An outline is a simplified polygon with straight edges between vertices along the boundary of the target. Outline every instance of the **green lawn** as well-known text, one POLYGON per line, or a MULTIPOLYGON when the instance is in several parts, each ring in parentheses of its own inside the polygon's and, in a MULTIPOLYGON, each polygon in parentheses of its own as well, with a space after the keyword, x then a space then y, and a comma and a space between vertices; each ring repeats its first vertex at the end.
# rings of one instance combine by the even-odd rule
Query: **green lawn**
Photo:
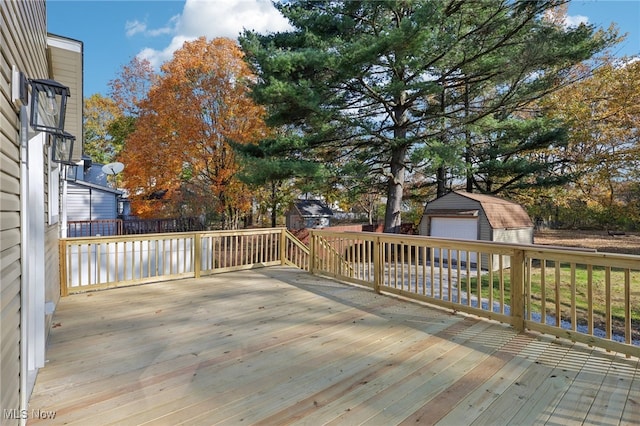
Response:
MULTIPOLYGON (((624 320, 625 271, 616 269, 610 271, 611 295, 611 311, 613 319, 624 320)), ((594 314, 604 319, 606 315, 606 273, 605 268, 594 267, 592 271, 592 291, 594 314)), ((586 318, 588 307, 588 271, 585 265, 576 265, 575 270, 575 288, 576 298, 575 303, 578 316, 586 318)), ((571 305, 571 268, 569 264, 561 264, 559 270, 559 300, 564 315, 569 313, 571 305)), ((545 297, 547 310, 553 312, 556 298, 556 269, 554 263, 548 263, 545 269, 545 297)), ((633 321, 640 321, 640 271, 635 270, 630 272, 631 294, 631 313, 633 321)), ((542 288, 541 280, 542 272, 540 267, 531 267, 531 275, 532 312, 541 312, 542 288)), ((504 303, 510 305, 510 277, 507 269, 503 279, 505 299, 504 303)), ((489 299, 489 277, 486 273, 481 278, 481 298, 489 299)), ((499 273, 494 271, 492 288, 494 300, 499 300, 500 290, 499 273)), ((472 294, 477 295, 477 277, 471 277, 470 281, 472 294)), ((460 283, 461 291, 467 292, 467 280, 463 278, 460 283)))

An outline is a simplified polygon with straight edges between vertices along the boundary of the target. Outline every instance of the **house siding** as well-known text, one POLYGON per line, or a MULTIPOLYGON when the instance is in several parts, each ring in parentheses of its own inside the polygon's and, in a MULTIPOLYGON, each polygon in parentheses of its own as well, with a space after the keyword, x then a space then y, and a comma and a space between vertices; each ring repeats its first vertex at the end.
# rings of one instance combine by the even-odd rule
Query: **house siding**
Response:
MULTIPOLYGON (((0 407, 3 411, 0 421, 1 425, 19 425, 19 416, 4 416, 4 410, 19 410, 22 406, 21 395, 26 395, 21 380, 21 292, 23 263, 21 241, 22 211, 21 181, 20 107, 13 103, 11 90, 13 65, 30 78, 49 78, 46 51, 46 9, 44 1, 0 1, 0 97, 0 273, 2 277, 0 281, 0 407)), ((57 249, 46 257, 49 265, 53 265, 58 257, 57 249)), ((47 270, 47 277, 58 277, 53 271, 56 267, 47 270)), ((51 245, 58 236, 47 238, 51 245)), ((47 179, 43 176, 43 185, 47 179)))
MULTIPOLYGON (((453 192, 428 203, 419 227, 421 235, 431 235, 431 215, 434 211, 443 210, 458 211, 471 210, 478 211, 478 236, 480 240, 519 244, 533 244, 533 229, 526 214, 511 203, 507 204, 504 200, 486 201, 484 206, 479 200, 468 197, 485 197, 476 194, 465 196, 453 192), (487 213, 486 208, 492 209, 494 221, 496 212, 508 212, 509 218, 508 222, 522 222, 521 226, 510 228, 493 228, 487 213)), ((487 254, 481 254, 480 264, 483 269, 489 269, 489 259, 487 254)), ((500 265, 500 256, 492 255, 492 267, 495 271, 500 265)), ((502 256, 502 267, 510 267, 510 257, 502 256)), ((504 222, 506 217, 502 216, 498 222, 504 222)))
POLYGON ((68 182, 68 190, 67 217, 69 221, 90 220, 109 219, 113 219, 117 218, 117 199, 116 194, 95 188, 87 187, 76 183, 68 182))
POLYGON ((521 244, 533 244, 533 228, 519 228, 517 229, 495 229, 493 232, 493 241, 499 242, 521 244))
POLYGON ((48 37, 48 48, 51 53, 51 68, 56 81, 70 88, 70 96, 67 102, 67 113, 65 116, 65 131, 77 137, 74 143, 72 161, 79 161, 82 156, 82 145, 83 125, 82 121, 83 101, 83 80, 82 76, 83 64, 83 42, 55 35, 50 34, 48 37))
POLYGON ((428 220, 428 216, 430 210, 439 210, 443 209, 460 210, 478 210, 479 212, 478 216, 479 230, 478 236, 480 240, 491 240, 491 228, 487 218, 483 211, 480 203, 476 201, 451 193, 446 197, 442 197, 429 202, 425 211, 425 216, 427 220, 422 220, 420 226, 420 233, 423 235, 430 235, 430 220, 428 220))

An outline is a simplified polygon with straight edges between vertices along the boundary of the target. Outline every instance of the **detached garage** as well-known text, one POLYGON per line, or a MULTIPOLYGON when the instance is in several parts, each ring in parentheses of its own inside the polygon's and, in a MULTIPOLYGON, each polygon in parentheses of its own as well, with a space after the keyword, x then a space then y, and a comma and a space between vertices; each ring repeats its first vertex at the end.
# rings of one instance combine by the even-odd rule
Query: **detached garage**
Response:
MULTIPOLYGON (((501 242, 520 244, 533 244, 533 223, 523 207, 518 204, 493 196, 456 191, 445 195, 427 204, 420 225, 420 234, 434 237, 501 242)), ((469 253, 469 261, 473 264, 477 264, 476 253, 469 253)), ((466 262, 467 253, 463 251, 460 255, 462 261, 466 262)), ((454 251, 451 255, 453 261, 457 259, 458 254, 454 251)), ((441 254, 436 250, 434 257, 439 260, 441 254)), ((446 259, 447 253, 443 253, 442 258, 446 259)), ((494 266, 499 263, 494 259, 494 266)), ((503 260, 508 263, 508 258, 503 260)))

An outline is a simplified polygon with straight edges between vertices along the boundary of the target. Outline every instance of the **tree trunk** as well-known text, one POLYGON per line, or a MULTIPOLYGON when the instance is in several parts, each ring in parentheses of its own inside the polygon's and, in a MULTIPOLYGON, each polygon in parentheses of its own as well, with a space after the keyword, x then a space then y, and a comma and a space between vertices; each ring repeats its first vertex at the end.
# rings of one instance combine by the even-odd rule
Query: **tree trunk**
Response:
POLYGON ((385 212, 384 233, 399 233, 401 222, 401 210, 403 195, 403 186, 405 178, 405 173, 406 169, 404 162, 407 151, 407 147, 403 146, 394 150, 392 154, 392 160, 390 165, 391 173, 388 180, 387 199, 385 212))
POLYGON ((273 180, 271 183, 271 199, 272 203, 271 208, 271 228, 275 228, 277 224, 277 201, 276 184, 273 180))
POLYGON ((438 198, 445 195, 446 193, 446 171, 444 166, 440 166, 437 170, 437 193, 436 195, 438 198))
MULTIPOLYGON (((442 116, 442 133, 440 137, 443 145, 447 145, 446 134, 446 128, 447 126, 445 116, 446 118, 446 98, 445 94, 447 89, 443 83, 442 89, 440 95, 440 105, 442 116)), ((446 194, 446 171, 445 166, 446 165, 442 164, 437 168, 436 175, 437 191, 436 196, 438 198, 446 194)))
MULTIPOLYGON (((472 144, 470 132, 467 125, 465 128, 465 150, 466 180, 466 192, 471 193, 473 192, 473 178, 472 155, 472 144)), ((465 77, 465 92, 464 97, 465 117, 465 121, 469 116, 469 83, 465 77)))
POLYGON ((406 138, 407 132, 406 125, 408 121, 406 101, 406 92, 402 92, 397 100, 394 110, 394 138, 396 144, 391 153, 390 170, 390 175, 388 180, 387 199, 385 213, 384 233, 400 233, 401 223, 401 211, 406 168, 405 164, 408 148, 406 144, 400 142, 406 138))

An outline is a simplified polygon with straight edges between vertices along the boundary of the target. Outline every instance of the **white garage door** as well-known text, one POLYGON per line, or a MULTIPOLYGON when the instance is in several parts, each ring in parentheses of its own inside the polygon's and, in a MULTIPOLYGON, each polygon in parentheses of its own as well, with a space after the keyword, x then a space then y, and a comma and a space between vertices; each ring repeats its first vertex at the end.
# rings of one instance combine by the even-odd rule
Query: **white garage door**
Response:
MULTIPOLYGON (((478 240, 478 222, 477 218, 457 218, 433 217, 431 220, 431 237, 452 238, 471 240, 478 240)), ((451 251, 444 249, 441 257, 440 250, 436 249, 434 252, 434 258, 439 259, 446 260, 450 257, 452 261, 457 261, 458 258, 465 263, 469 257, 471 263, 476 263, 477 257, 476 253, 468 253, 464 251, 451 250, 451 251)))

